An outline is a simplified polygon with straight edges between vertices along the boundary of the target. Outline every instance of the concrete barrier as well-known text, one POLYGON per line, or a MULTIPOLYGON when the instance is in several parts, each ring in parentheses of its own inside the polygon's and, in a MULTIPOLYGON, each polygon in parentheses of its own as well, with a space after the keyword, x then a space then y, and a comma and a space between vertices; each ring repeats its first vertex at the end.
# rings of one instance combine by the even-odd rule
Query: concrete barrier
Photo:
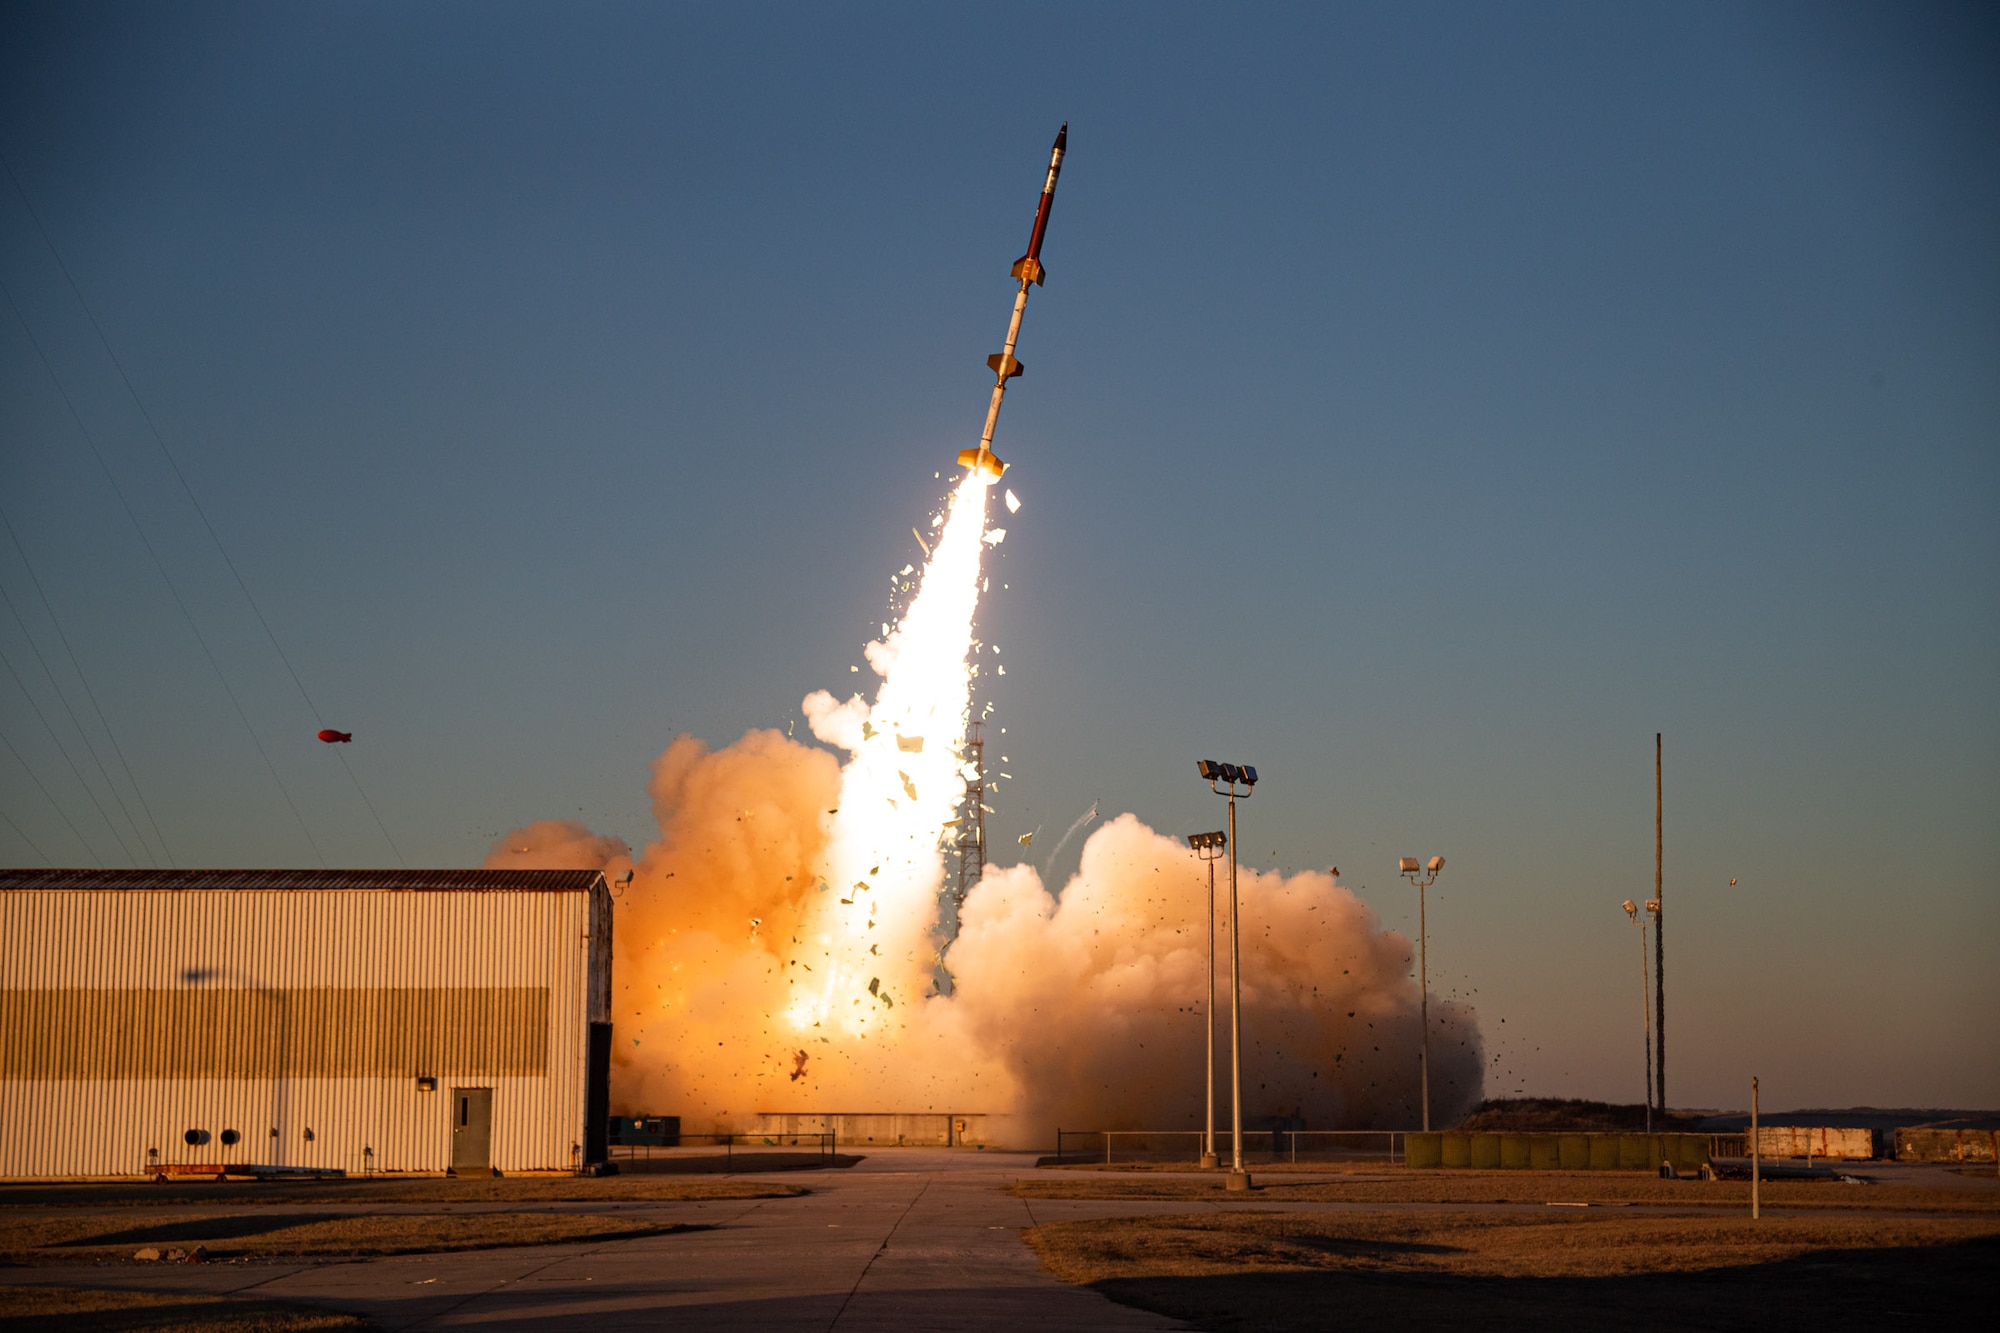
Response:
POLYGON ((1983 1130, 1902 1128, 1896 1131, 1895 1156, 1898 1161, 1990 1163, 2000 1159, 2000 1132, 1983 1130))
POLYGON ((1405 1164, 1417 1168, 1656 1171, 1663 1162, 1670 1162, 1680 1174, 1693 1174, 1709 1162, 1708 1137, 1700 1134, 1637 1134, 1601 1133, 1539 1134, 1469 1131, 1444 1131, 1407 1134, 1405 1164))
POLYGON ((775 1135, 834 1132, 840 1147, 860 1149, 871 1146, 991 1146, 985 1114, 966 1113, 788 1113, 760 1112, 751 1133, 775 1135))
POLYGON ((1865 1128, 1766 1125, 1759 1127, 1756 1146, 1760 1156, 1770 1158, 1805 1158, 1837 1160, 1869 1160, 1876 1156, 1875 1131, 1865 1128))

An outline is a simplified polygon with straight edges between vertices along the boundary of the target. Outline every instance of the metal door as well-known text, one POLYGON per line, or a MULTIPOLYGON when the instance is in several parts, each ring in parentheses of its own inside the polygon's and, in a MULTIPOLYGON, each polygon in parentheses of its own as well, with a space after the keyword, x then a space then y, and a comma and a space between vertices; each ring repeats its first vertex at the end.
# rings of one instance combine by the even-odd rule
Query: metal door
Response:
POLYGON ((452 1105, 452 1150, 451 1165, 454 1172, 490 1170, 490 1155, 492 1090, 488 1088, 459 1088, 454 1090, 452 1105))

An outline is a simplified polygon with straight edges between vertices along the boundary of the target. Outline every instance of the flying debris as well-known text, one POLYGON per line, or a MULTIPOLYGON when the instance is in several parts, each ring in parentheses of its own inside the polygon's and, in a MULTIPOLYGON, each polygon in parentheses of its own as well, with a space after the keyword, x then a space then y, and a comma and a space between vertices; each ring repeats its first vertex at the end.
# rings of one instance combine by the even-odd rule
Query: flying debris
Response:
POLYGON ((1066 145, 1066 121, 1055 138, 1048 170, 1026 253, 1014 264, 1010 274, 1020 282, 1003 350, 989 357, 988 364, 997 376, 978 448, 960 451, 958 465, 999 478, 1008 466, 991 451, 997 420, 1009 380, 1022 374, 1024 367, 1014 355, 1031 285, 1043 285, 1046 272, 1039 258, 1066 145))
POLYGON ((352 742, 353 734, 330 729, 323 729, 317 733, 317 739, 327 744, 352 742))

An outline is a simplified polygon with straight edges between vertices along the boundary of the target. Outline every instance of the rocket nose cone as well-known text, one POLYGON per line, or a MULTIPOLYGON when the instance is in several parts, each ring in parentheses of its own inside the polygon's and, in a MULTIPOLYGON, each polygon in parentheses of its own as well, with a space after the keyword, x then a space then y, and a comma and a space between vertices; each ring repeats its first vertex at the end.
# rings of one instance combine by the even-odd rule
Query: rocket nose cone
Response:
POLYGON ((1057 150, 1063 150, 1066 145, 1067 122, 1065 121, 1061 126, 1054 145, 1057 150))

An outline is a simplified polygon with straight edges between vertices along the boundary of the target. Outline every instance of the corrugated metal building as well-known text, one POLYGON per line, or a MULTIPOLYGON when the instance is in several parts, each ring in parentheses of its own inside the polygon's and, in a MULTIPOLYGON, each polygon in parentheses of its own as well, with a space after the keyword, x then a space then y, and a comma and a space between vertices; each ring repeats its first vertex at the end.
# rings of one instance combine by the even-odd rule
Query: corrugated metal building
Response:
POLYGON ((0 871, 0 1178, 34 1178, 208 1172, 565 1170, 604 1161, 608 1106, 611 903, 599 871, 55 871, 0 871))

